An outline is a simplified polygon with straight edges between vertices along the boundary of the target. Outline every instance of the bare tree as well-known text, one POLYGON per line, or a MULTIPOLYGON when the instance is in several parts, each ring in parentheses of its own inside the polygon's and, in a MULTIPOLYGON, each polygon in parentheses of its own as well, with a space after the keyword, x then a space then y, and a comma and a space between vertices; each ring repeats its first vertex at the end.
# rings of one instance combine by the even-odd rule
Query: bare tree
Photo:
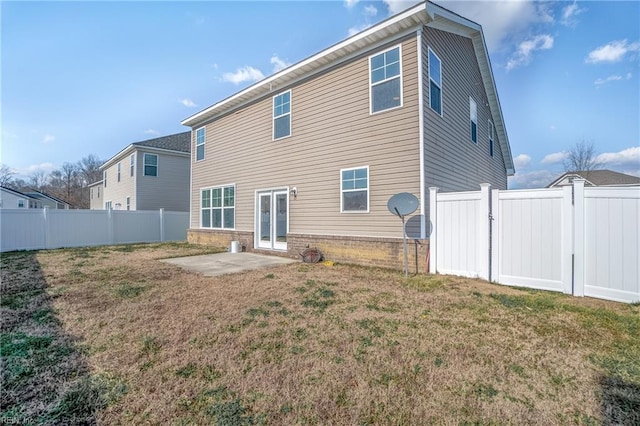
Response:
POLYGON ((598 169, 602 166, 597 160, 597 154, 592 142, 587 142, 583 141, 575 144, 568 152, 568 154, 564 161, 565 172, 590 171, 598 169))
POLYGON ((47 184, 48 178, 48 174, 43 171, 36 171, 29 176, 27 181, 29 186, 34 189, 39 190, 43 190, 47 184))
POLYGON ((100 166, 104 162, 94 155, 90 154, 79 161, 78 165, 82 180, 85 187, 92 183, 96 182, 102 179, 102 174, 100 170, 100 166))
POLYGON ((9 166, 2 164, 0 166, 0 186, 9 187, 10 187, 14 180, 14 175, 16 174, 9 166))

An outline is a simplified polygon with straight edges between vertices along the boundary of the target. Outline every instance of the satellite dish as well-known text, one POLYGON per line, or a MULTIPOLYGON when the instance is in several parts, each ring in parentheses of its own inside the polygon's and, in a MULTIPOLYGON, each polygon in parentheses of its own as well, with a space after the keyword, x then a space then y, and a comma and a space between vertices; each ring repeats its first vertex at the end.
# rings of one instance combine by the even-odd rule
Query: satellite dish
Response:
POLYGON ((392 196, 388 201, 387 205, 388 209, 391 213, 400 217, 403 217, 412 213, 418 208, 419 202, 417 197, 410 193, 405 192, 401 193, 398 193, 392 196))
POLYGON ((405 225, 405 233, 408 238, 416 239, 420 239, 423 237, 421 232, 425 217, 424 215, 415 215, 408 219, 405 225))
POLYGON ((393 195, 389 200, 387 204, 388 209, 391 213, 400 217, 402 221, 404 261, 404 267, 405 277, 408 277, 408 261, 407 246, 405 228, 405 216, 415 212, 419 203, 417 197, 410 193, 403 192, 393 195))

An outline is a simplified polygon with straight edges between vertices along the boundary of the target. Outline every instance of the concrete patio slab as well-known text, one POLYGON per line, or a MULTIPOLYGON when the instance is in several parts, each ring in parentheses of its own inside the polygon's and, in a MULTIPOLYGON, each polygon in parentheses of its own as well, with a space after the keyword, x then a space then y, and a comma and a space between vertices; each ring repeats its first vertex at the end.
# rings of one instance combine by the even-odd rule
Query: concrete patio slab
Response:
POLYGON ((257 269, 291 263, 300 262, 297 260, 288 258, 251 253, 229 253, 221 253, 160 260, 161 261, 179 266, 184 269, 193 272, 201 273, 206 276, 216 276, 233 273, 237 273, 257 269))

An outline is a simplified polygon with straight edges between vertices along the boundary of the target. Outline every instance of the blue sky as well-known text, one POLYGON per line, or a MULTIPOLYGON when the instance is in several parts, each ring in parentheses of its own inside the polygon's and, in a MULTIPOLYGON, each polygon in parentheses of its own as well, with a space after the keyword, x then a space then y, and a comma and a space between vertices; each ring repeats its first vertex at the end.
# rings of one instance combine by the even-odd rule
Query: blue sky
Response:
MULTIPOLYGON (((290 64, 295 63, 417 2, 347 0, 343 1, 170 2, 1 2, 1 161, 25 177, 38 170, 47 172, 92 153, 105 161, 132 142, 188 130, 179 121, 290 64)), ((510 180, 511 188, 544 186, 561 172, 564 152, 579 142, 593 143, 605 167, 640 176, 640 1, 561 1, 541 2, 519 1, 439 1, 435 2, 483 25, 517 172, 510 180)))

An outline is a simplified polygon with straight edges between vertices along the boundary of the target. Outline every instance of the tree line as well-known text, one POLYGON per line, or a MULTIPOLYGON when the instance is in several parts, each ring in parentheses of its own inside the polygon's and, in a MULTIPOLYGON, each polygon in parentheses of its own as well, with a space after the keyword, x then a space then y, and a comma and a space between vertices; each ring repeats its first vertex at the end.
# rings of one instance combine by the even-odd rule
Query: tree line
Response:
POLYGON ((41 171, 34 172, 25 179, 16 178, 16 172, 10 167, 6 165, 0 165, 0 185, 22 192, 36 190, 58 198, 70 204, 73 208, 86 209, 90 207, 89 189, 88 185, 102 179, 102 173, 99 168, 104 162, 94 155, 89 155, 74 163, 65 162, 60 168, 48 173, 41 171))

